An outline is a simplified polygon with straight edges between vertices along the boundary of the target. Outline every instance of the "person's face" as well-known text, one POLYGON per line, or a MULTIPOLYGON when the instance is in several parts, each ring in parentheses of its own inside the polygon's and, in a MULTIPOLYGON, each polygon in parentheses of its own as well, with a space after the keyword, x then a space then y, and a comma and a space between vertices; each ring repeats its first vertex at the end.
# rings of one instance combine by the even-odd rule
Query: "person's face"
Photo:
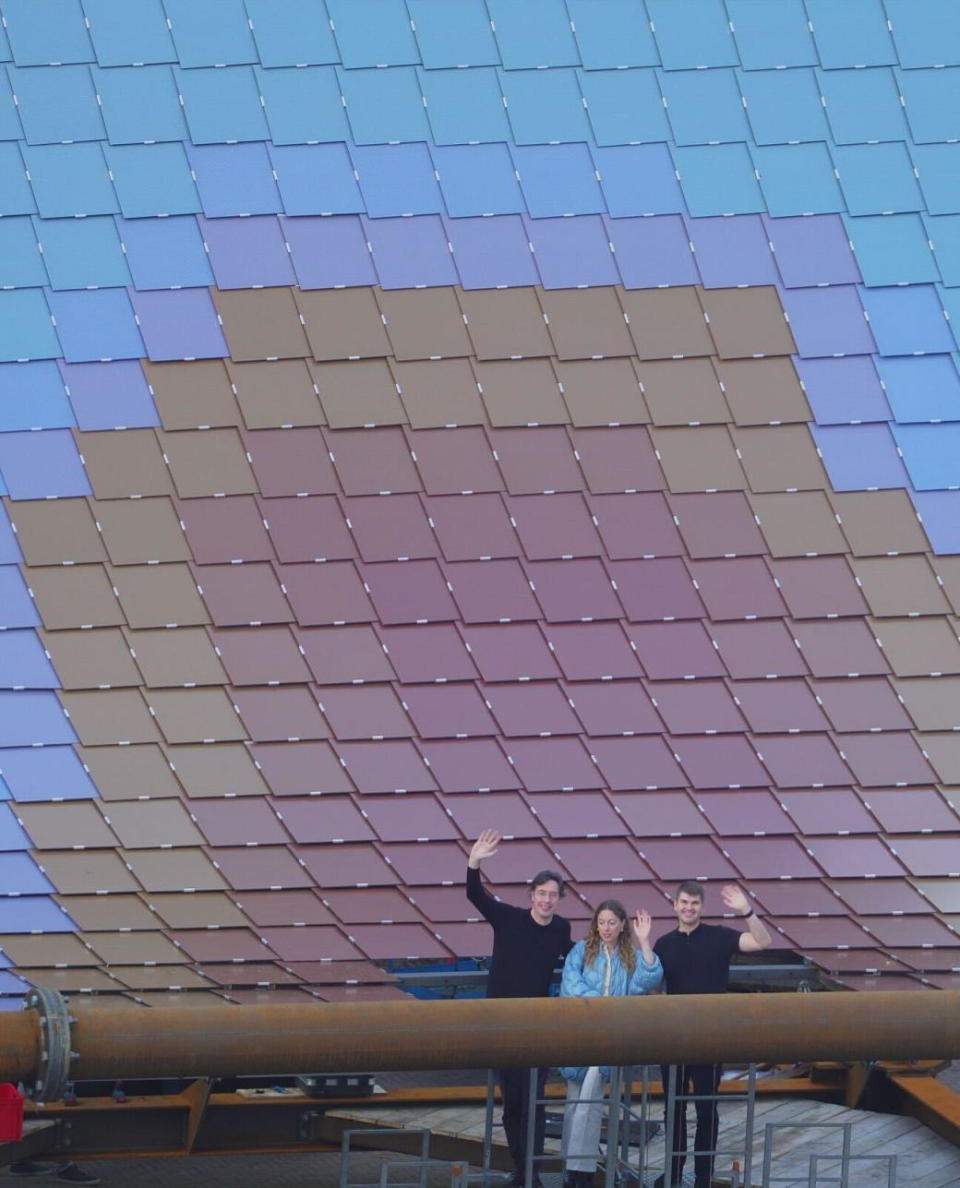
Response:
POLYGON ((532 908, 531 912, 535 921, 539 924, 549 924, 555 914, 560 896, 560 889, 557 881, 551 879, 541 884, 532 890, 531 895, 532 908))
POLYGON ((701 897, 691 895, 685 892, 681 892, 674 901, 674 909, 680 926, 691 930, 699 924, 703 905, 703 901, 701 897))
POLYGON ((624 922, 613 911, 605 909, 599 913, 596 924, 598 933, 603 944, 609 948, 614 948, 618 942, 624 926, 624 922))

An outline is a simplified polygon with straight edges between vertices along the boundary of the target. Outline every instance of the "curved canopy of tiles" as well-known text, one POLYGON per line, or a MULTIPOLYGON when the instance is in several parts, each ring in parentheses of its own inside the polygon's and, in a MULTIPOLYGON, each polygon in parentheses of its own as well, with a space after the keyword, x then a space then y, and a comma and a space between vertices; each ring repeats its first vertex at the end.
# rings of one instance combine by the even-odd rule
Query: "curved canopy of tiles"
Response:
POLYGON ((577 926, 611 886, 669 926, 668 890, 681 877, 744 881, 787 949, 801 950, 851 985, 951 986, 960 956, 960 637, 960 300, 960 7, 944 0, 284 0, 0 0, 0 995, 12 1007, 28 983, 156 1000, 176 991, 238 999, 386 993, 376 962, 483 955, 490 941, 459 888, 470 838, 492 825, 510 837, 488 874, 506 896, 545 864, 570 875, 577 926))

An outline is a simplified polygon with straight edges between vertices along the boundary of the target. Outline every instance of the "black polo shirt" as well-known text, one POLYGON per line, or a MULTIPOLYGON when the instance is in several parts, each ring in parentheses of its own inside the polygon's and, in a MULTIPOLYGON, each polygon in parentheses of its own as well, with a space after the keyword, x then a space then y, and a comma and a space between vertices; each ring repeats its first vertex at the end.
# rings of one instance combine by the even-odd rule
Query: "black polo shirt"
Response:
POLYGON ((730 959, 739 949, 741 932, 726 926, 701 923, 691 932, 686 933, 677 928, 658 939, 653 949, 663 964, 665 992, 671 994, 722 993, 728 989, 730 959))

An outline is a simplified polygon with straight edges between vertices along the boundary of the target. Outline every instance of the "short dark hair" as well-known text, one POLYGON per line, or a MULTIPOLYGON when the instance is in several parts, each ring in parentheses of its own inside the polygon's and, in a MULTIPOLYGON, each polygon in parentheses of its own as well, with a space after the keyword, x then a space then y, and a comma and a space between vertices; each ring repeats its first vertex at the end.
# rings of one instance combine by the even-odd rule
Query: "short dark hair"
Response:
POLYGON ((562 875, 555 871, 550 869, 544 869, 533 876, 529 884, 531 891, 550 881, 554 881, 557 883, 560 897, 565 896, 565 881, 562 875))
POLYGON ((703 902, 705 898, 705 891, 703 886, 700 882, 693 880, 685 880, 678 885, 674 898, 676 900, 682 894, 697 898, 703 902))

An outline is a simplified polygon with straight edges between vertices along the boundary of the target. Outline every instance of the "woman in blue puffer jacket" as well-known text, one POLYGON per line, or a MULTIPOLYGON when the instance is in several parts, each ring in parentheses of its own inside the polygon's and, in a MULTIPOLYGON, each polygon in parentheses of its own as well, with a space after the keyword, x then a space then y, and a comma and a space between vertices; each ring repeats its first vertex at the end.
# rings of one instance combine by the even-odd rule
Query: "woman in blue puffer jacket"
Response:
MULTIPOLYGON (((561 996, 641 995, 653 990, 663 977, 662 965, 650 946, 651 916, 641 909, 629 924, 626 909, 617 899, 602 901, 595 911, 585 939, 576 943, 566 958, 561 985, 561 996)), ((603 1105, 603 1087, 610 1074, 608 1068, 574 1068, 566 1067, 559 1070, 567 1082, 562 1148, 565 1162, 564 1188, 589 1188, 596 1170, 603 1105)))

